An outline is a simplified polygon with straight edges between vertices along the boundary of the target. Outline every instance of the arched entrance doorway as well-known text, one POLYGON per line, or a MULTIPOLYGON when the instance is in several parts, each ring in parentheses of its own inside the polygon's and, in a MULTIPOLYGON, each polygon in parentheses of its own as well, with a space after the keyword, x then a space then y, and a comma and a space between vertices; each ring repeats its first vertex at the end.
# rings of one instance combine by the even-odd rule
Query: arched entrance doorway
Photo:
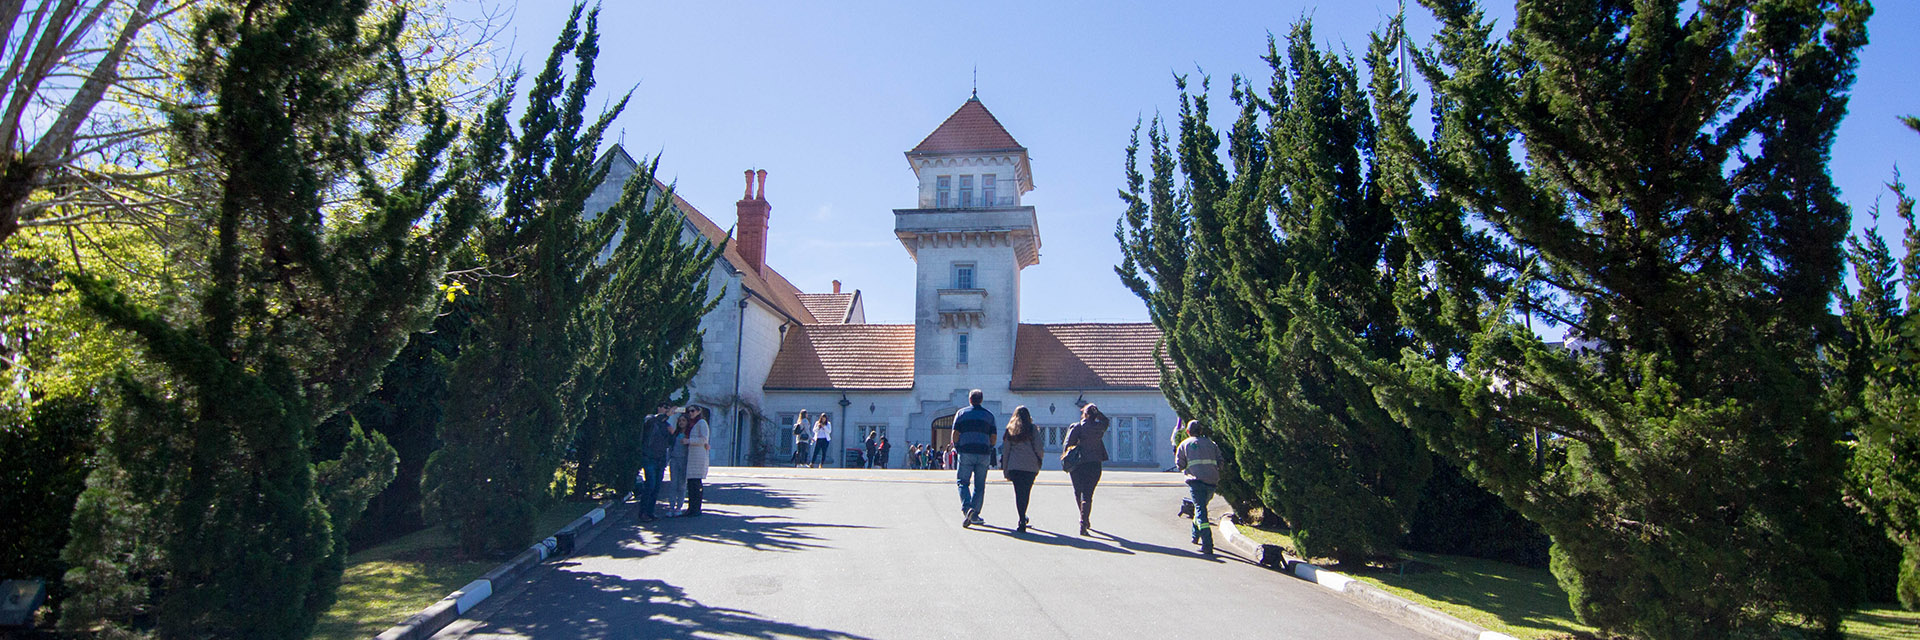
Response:
POLYGON ((953 412, 946 412, 943 416, 932 420, 932 443, 935 451, 945 451, 946 447, 952 442, 952 425, 954 417, 953 412))

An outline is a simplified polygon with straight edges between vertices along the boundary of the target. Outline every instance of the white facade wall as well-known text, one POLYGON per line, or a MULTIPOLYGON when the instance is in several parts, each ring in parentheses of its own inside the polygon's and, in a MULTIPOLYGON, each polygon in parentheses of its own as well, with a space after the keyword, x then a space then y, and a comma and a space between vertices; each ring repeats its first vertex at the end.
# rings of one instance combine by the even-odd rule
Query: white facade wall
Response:
MULTIPOLYGON (((831 412, 835 429, 831 465, 843 465, 845 449, 859 447, 868 426, 884 426, 893 450, 888 466, 901 469, 908 464, 906 452, 909 445, 933 441, 933 420, 951 416, 967 404, 966 395, 973 388, 983 389, 986 408, 993 412, 1002 428, 1017 406, 1026 405, 1045 438, 1051 428, 1054 439, 1079 417, 1079 399, 1098 405, 1110 416, 1133 424, 1127 443, 1133 455, 1121 455, 1119 429, 1112 430, 1107 439, 1116 459, 1105 465, 1110 468, 1163 469, 1171 466, 1173 457, 1169 436, 1178 419, 1159 391, 1095 392, 1082 394, 1076 391, 1011 392, 1003 381, 999 387, 981 385, 936 389, 922 384, 911 391, 846 391, 848 403, 843 416, 840 391, 767 392, 765 407, 769 418, 806 410, 812 417, 822 411, 831 412), (1146 443, 1147 456, 1140 455, 1142 441, 1146 443)), ((774 452, 792 452, 789 421, 769 430, 788 442, 777 444, 774 452)), ((1059 469, 1059 445, 1048 443, 1045 469, 1059 469)), ((778 466, 787 462, 786 454, 771 455, 768 463, 778 466)))

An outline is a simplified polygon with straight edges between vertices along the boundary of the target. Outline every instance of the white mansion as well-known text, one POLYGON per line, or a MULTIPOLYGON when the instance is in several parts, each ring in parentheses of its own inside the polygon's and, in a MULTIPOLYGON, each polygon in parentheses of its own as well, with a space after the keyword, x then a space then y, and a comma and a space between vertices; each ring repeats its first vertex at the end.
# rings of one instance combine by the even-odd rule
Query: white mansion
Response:
MULTIPOLYGON (((832 458, 837 466, 870 430, 888 436, 893 448, 890 466, 904 466, 909 443, 947 443, 951 418, 973 388, 985 390, 987 407, 1004 421, 1017 405, 1027 405, 1055 452, 1065 426, 1077 419, 1080 404, 1096 403, 1115 420, 1108 436, 1112 467, 1165 468, 1173 463, 1168 435, 1177 418, 1161 394, 1154 353, 1161 333, 1146 323, 1025 324, 1020 322, 1021 271, 1040 262, 1041 238, 1036 210, 1020 201, 1033 187, 1029 155, 977 98, 970 99, 906 155, 920 183, 914 207, 894 210, 894 233, 918 267, 914 324, 867 324, 859 290, 804 294, 765 262, 771 206, 765 197, 765 172, 747 172, 747 193, 737 204, 736 234, 710 275, 710 287, 724 297, 704 321, 704 366, 690 386, 693 402, 713 408, 715 464, 784 463, 793 449, 789 427, 798 411, 828 412, 835 427, 832 458)), ((607 152, 608 176, 589 202, 590 213, 610 207, 638 164, 617 145, 607 152)), ((689 231, 717 244, 728 232, 689 203, 675 199, 689 231)))

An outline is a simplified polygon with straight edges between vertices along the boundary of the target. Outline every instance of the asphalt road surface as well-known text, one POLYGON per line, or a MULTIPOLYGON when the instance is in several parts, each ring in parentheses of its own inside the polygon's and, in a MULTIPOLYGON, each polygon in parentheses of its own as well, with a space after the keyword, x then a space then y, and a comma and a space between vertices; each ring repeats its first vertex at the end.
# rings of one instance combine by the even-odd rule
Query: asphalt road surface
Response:
POLYGON ((573 555, 531 570, 521 583, 500 592, 434 637, 451 639, 696 638, 894 639, 899 638, 1192 638, 1357 639, 1430 637, 1322 588, 1252 564, 1223 550, 1216 558, 1201 557, 1189 542, 1188 521, 1174 515, 1185 487, 1175 473, 1107 472, 1096 494, 1092 535, 1081 538, 1065 473, 1043 471, 1029 514, 1034 530, 1016 535, 1012 487, 993 470, 983 515, 988 524, 963 530, 952 471, 716 468, 708 483, 706 515, 638 524, 631 509, 621 511, 573 555))

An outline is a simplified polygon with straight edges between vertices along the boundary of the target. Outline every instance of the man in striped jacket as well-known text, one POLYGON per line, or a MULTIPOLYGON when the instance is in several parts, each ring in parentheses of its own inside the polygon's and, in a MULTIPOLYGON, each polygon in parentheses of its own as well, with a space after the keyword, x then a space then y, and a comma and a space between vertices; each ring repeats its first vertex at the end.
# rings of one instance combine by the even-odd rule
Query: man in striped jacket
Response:
POLYGON ((970 406, 957 412, 953 421, 954 445, 956 453, 956 480, 963 513, 963 528, 985 522, 978 516, 983 506, 986 480, 996 427, 995 416, 982 406, 984 395, 980 389, 974 389, 969 394, 970 406))

